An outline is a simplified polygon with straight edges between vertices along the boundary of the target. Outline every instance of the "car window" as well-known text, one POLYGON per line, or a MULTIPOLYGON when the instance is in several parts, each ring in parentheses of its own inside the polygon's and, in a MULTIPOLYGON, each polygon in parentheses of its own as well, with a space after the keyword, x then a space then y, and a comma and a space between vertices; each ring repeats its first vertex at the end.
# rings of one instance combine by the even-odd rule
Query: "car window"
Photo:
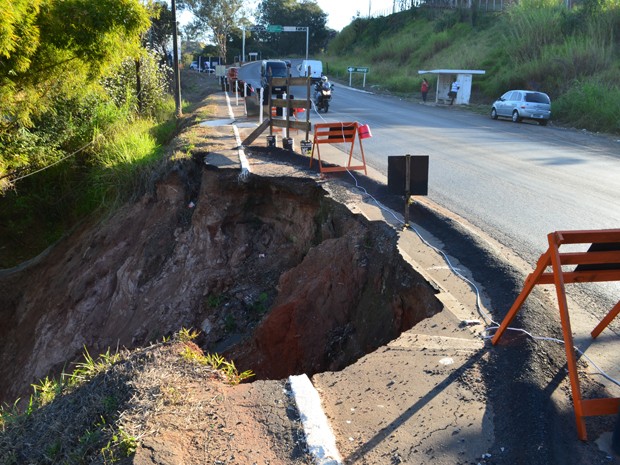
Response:
POLYGON ((542 93, 534 92, 536 93, 527 93, 525 96, 525 100, 528 102, 537 103, 547 104, 551 103, 547 95, 542 93))
POLYGON ((511 92, 507 92, 501 96, 501 99, 504 100, 509 100, 509 95, 510 97, 511 92))
POLYGON ((266 73, 268 77, 269 75, 269 70, 270 68, 271 72, 272 77, 287 77, 287 69, 286 64, 282 63, 282 64, 277 63, 279 64, 269 64, 268 63, 266 73))
POLYGON ((517 91, 513 91, 511 95, 510 100, 515 101, 521 101, 522 99, 521 93, 517 91))

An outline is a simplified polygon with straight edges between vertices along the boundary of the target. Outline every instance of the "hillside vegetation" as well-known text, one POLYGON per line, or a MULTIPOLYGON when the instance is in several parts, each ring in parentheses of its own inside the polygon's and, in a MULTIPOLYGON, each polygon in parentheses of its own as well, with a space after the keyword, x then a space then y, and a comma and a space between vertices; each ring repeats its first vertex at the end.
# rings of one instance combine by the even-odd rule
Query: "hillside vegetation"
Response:
MULTIPOLYGON (((601 132, 620 133, 620 2, 616 0, 588 0, 569 10, 559 0, 523 0, 502 12, 485 12, 474 9, 446 10, 420 7, 380 18, 367 19, 357 18, 333 40, 323 58, 331 75, 348 80, 347 66, 369 66, 366 86, 376 86, 395 93, 418 95, 422 77, 417 70, 430 69, 483 69, 487 74, 474 78, 471 103, 489 103, 507 90, 515 88, 539 90, 548 93, 552 100, 552 119, 559 123, 601 132)), ((360 73, 353 78, 362 81, 360 73)))
POLYGON ((8 268, 35 256, 82 220, 138 195, 148 184, 152 170, 162 158, 162 145, 169 140, 176 129, 173 117, 174 103, 169 91, 171 70, 163 64, 162 55, 154 52, 153 46, 162 5, 138 0, 108 0, 104 2, 37 0, 16 0, 0 7, 0 268, 8 268))

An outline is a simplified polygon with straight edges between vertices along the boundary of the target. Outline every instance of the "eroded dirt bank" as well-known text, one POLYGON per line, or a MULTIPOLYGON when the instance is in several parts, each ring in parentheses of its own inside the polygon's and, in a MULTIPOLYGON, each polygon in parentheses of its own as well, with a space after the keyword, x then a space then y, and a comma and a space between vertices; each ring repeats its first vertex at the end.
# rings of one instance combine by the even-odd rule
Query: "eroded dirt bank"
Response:
POLYGON ((432 287, 412 270, 396 251, 396 233, 383 223, 370 223, 328 196, 321 187, 309 179, 251 177, 241 183, 237 170, 217 170, 192 160, 177 161, 153 192, 99 224, 83 226, 30 266, 0 275, 0 304, 3 324, 0 330, 0 401, 10 402, 26 392, 33 381, 63 369, 87 348, 92 353, 103 353, 107 348, 140 346, 184 327, 202 329, 200 344, 208 350, 225 351, 243 369, 253 369, 259 377, 280 378, 289 374, 342 368, 442 308, 432 287))

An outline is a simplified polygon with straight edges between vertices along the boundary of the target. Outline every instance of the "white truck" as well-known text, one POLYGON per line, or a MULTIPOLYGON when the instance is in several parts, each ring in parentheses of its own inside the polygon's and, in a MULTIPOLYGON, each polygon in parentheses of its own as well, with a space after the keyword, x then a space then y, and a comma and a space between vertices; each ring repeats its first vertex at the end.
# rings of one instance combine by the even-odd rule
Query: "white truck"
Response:
POLYGON ((297 67, 298 72, 300 77, 308 77, 309 74, 311 79, 314 82, 320 81, 322 75, 323 69, 321 60, 303 60, 297 67))

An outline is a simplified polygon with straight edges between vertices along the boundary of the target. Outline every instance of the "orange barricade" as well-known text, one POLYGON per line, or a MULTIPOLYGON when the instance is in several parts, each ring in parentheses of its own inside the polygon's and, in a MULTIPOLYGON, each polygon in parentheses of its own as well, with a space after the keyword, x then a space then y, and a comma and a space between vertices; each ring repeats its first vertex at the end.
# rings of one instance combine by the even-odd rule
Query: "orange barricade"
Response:
MULTIPOLYGON (((555 284, 560 315, 577 426, 578 437, 582 440, 587 440, 585 417, 592 416, 617 414, 620 407, 620 398, 582 399, 565 289, 565 284, 596 282, 620 281, 620 229, 611 230, 561 231, 548 234, 549 249, 539 258, 536 269, 526 279, 523 289, 502 322, 492 339, 492 344, 496 344, 536 284, 555 284), (559 247, 566 244, 591 244, 586 252, 570 252, 560 253, 559 247), (576 267, 565 270, 561 267, 576 265, 576 267), (545 271, 551 266, 551 272, 545 271)), ((620 312, 620 300, 591 332, 591 337, 596 338, 620 312)))
POLYGON ((363 170, 367 175, 365 159, 362 143, 360 138, 359 142, 362 160, 362 165, 351 166, 355 140, 358 134, 358 122, 339 122, 333 123, 315 124, 314 129, 314 137, 311 155, 310 166, 312 165, 315 149, 316 149, 320 172, 332 172, 352 170, 363 170), (346 167, 334 166, 336 167, 323 167, 321 159, 319 145, 326 144, 341 143, 351 143, 348 162, 346 167))

